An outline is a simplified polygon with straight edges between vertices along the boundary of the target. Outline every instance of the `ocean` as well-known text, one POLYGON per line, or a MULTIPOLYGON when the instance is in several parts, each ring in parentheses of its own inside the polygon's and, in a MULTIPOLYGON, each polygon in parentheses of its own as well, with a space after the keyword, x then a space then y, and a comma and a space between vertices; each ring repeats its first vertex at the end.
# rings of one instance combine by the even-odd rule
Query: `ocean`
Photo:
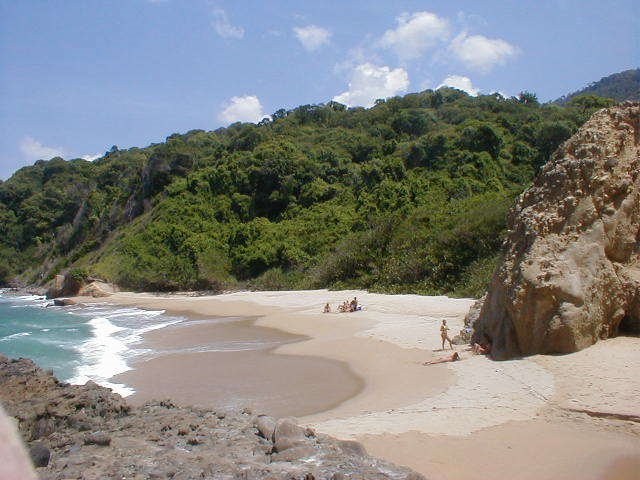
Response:
POLYGON ((275 355, 270 353, 273 348, 305 338, 284 332, 255 325, 252 318, 220 316, 190 318, 169 314, 163 310, 145 310, 133 307, 126 307, 85 299, 82 304, 64 307, 53 306, 53 301, 40 296, 30 295, 19 296, 0 289, 0 353, 13 358, 26 357, 32 359, 43 369, 50 370, 62 381, 81 385, 91 380, 129 398, 132 404, 160 398, 170 398, 180 404, 214 408, 237 409, 248 405, 274 416, 301 416, 326 410, 356 394, 361 388, 361 381, 340 362, 311 356, 275 355))
POLYGON ((125 397, 135 392, 127 385, 109 382, 112 376, 131 370, 130 364, 138 357, 152 353, 140 347, 142 334, 184 321, 183 317, 166 315, 164 311, 152 311, 101 304, 63 307, 53 306, 53 301, 37 295, 14 295, 7 291, 0 290, 0 353, 13 358, 26 357, 33 360, 44 369, 51 369, 60 380, 76 384, 83 384, 90 380, 112 389, 125 397))

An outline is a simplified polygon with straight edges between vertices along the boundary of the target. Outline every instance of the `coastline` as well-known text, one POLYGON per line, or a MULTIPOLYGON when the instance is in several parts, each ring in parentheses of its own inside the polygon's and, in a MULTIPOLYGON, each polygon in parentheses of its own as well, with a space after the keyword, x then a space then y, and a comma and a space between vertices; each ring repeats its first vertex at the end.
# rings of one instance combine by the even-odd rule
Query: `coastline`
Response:
POLYGON ((488 475, 534 478, 633 478, 640 455, 640 429, 637 423, 615 419, 617 414, 640 414, 634 400, 640 393, 640 380, 637 376, 639 338, 619 338, 602 342, 586 350, 562 357, 540 356, 506 362, 495 362, 463 352, 462 363, 424 366, 420 363, 441 356, 438 327, 441 319, 447 318, 452 335, 459 330, 471 300, 449 299, 445 297, 395 296, 353 291, 332 292, 321 290, 297 292, 241 292, 216 296, 163 295, 119 293, 98 301, 152 309, 165 309, 168 313, 184 315, 257 316, 256 325, 307 337, 300 341, 275 348, 273 355, 315 356, 345 363, 365 384, 360 392, 329 410, 300 418, 302 423, 339 438, 360 440, 371 454, 412 468, 430 478, 477 478, 488 475), (347 314, 319 314, 326 300, 334 304, 356 295, 366 311, 347 314), (602 374, 602 365, 612 347, 617 352, 608 372, 616 371, 616 375, 602 374), (549 461, 533 465, 530 451, 543 451, 549 461), (606 402, 596 402, 598 392, 612 391, 606 402), (607 418, 594 418, 594 412, 605 413, 607 418))
POLYGON ((255 325, 256 319, 233 318, 203 319, 196 320, 183 312, 190 320, 148 333, 140 346, 154 354, 130 363, 131 369, 112 378, 112 382, 134 386, 135 392, 127 399, 132 405, 139 405, 152 400, 167 398, 180 405, 220 410, 240 410, 247 408, 276 417, 305 415, 331 409, 360 392, 364 384, 362 379, 353 374, 346 363, 309 355, 293 356, 273 353, 278 346, 303 341, 306 337, 255 325))

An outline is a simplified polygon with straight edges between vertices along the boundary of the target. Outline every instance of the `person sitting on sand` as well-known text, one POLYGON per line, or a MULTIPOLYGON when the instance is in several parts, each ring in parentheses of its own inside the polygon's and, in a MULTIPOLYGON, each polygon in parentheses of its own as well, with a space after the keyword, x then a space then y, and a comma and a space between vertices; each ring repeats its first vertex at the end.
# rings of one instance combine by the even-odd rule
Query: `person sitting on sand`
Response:
POLYGON ((353 312, 357 311, 358 307, 358 304, 357 299, 355 296, 352 301, 350 303, 350 311, 353 312))
POLYGON ((443 363, 452 362, 460 360, 460 356, 459 356, 458 352, 454 351, 452 354, 432 361, 424 362, 423 365, 430 365, 443 363))
POLYGON ((442 348, 444 351, 445 345, 445 341, 448 341, 449 344, 451 349, 453 349, 452 342, 448 336, 448 332, 449 328, 447 326, 446 320, 443 319, 442 322, 440 329, 442 342, 442 348))
POLYGON ((472 345, 471 350, 472 350, 474 354, 483 355, 487 355, 491 353, 491 343, 488 339, 487 341, 481 344, 475 343, 472 345))
POLYGON ((326 303, 323 310, 323 313, 330 313, 331 311, 331 307, 329 303, 326 303))

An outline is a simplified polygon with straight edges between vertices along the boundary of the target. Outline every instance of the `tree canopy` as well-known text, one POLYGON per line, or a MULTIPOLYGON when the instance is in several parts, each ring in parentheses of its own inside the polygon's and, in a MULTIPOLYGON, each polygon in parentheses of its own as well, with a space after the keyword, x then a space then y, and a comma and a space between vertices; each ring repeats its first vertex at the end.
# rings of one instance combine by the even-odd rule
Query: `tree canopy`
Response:
POLYGON ((539 104, 532 92, 508 99, 496 94, 474 97, 453 89, 439 89, 378 101, 372 109, 348 108, 335 102, 279 110, 258 125, 237 123, 215 131, 196 130, 169 136, 163 143, 123 151, 114 146, 97 161, 51 159, 21 169, 0 186, 0 283, 17 277, 25 282, 43 282, 72 267, 132 289, 149 290, 256 288, 355 287, 394 292, 481 294, 498 259, 507 210, 554 150, 596 110, 609 103, 597 97, 574 99, 565 106, 539 104))

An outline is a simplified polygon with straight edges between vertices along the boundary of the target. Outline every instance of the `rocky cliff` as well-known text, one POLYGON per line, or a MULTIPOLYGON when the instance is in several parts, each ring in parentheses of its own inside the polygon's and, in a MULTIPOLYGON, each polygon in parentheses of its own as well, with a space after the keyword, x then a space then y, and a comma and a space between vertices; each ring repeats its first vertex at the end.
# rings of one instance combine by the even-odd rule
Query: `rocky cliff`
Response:
POLYGON ((19 431, 29 451, 39 477, 43 479, 171 479, 176 480, 199 479, 297 479, 311 480, 372 479, 421 480, 422 476, 408 470, 368 456, 360 444, 350 441, 341 441, 299 426, 291 419, 275 419, 245 411, 239 412, 222 412, 177 407, 169 401, 151 403, 139 408, 132 408, 118 395, 91 382, 81 386, 61 383, 50 373, 44 372, 28 359, 11 360, 0 355, 0 399, 8 414, 17 421, 19 431))
POLYGON ((601 339, 624 332, 640 332, 640 103, 627 103, 598 112, 572 137, 557 150, 535 180, 533 186, 523 193, 510 213, 504 260, 494 275, 488 295, 475 326, 475 341, 491 340, 496 359, 540 353, 566 353, 582 349, 601 339))

